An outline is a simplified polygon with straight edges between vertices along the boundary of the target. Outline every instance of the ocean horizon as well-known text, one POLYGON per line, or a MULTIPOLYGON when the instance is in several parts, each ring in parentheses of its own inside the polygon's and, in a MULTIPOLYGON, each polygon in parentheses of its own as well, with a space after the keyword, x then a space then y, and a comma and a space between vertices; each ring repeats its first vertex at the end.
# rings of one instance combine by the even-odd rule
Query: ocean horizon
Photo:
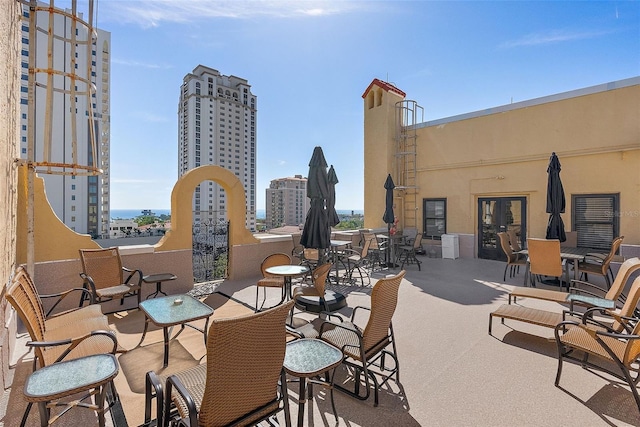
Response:
MULTIPOLYGON (((132 219, 142 215, 143 209, 111 209, 111 219, 132 219)), ((356 209, 350 210, 345 210, 337 209, 336 212, 340 215, 363 215, 365 211, 356 209)), ((153 213, 158 216, 163 215, 170 215, 171 211, 170 209, 148 209, 153 213)), ((266 219, 266 209, 256 209, 256 219, 266 219)))

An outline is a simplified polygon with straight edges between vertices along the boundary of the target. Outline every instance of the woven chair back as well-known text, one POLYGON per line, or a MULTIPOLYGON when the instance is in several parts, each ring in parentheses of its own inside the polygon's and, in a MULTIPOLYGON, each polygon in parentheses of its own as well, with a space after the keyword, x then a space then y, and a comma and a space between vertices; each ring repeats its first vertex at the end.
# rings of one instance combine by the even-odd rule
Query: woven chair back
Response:
POLYGON ((228 425, 233 421, 273 401, 276 397, 285 354, 286 342, 286 331, 285 324, 286 318, 295 301, 289 302, 265 311, 239 317, 213 320, 208 334, 207 345, 207 374, 204 393, 199 415, 199 426, 228 425))
POLYGON ((368 254, 371 244, 371 240, 366 240, 364 243, 361 254, 360 253, 361 259, 367 258, 368 254))
POLYGON ((517 252, 521 250, 520 241, 517 236, 515 229, 510 229, 506 231, 508 236, 510 246, 514 252, 517 252))
POLYGON ((529 238, 527 242, 529 261, 530 259, 530 272, 531 274, 561 277, 563 274, 562 262, 560 254, 560 240, 552 240, 529 238))
MULTIPOLYGON (((640 277, 634 280, 628 293, 625 301, 618 313, 621 316, 631 317, 635 317, 634 312, 640 300, 640 277)), ((618 321, 614 321, 612 327, 619 332, 623 331, 623 327, 618 321)))
POLYGON ((509 243, 509 237, 506 232, 500 232, 497 234, 500 241, 501 247, 507 258, 507 262, 513 262, 515 258, 515 254, 513 254, 511 247, 509 243))
POLYGON ((375 250, 379 249, 377 238, 375 234, 371 232, 363 232, 362 235, 362 239, 365 241, 370 240, 371 242, 370 249, 374 249, 375 250))
POLYGON ((402 270, 395 276, 379 279, 373 287, 371 295, 371 310, 368 322, 363 333, 363 344, 365 352, 367 352, 389 336, 389 329, 391 325, 391 321, 397 305, 398 292, 400 284, 406 272, 402 270))
POLYGON ((624 289, 627 281, 632 274, 640 269, 640 258, 635 257, 627 260, 622 263, 611 286, 604 298, 612 300, 617 300, 624 289))
POLYGON ((261 263, 261 272, 264 277, 277 277, 279 276, 270 275, 265 271, 267 268, 282 265, 287 265, 291 264, 291 257, 284 253, 276 253, 267 256, 261 263))
POLYGON ((618 251, 624 238, 624 236, 620 236, 613 239, 610 251, 605 258, 602 263, 603 271, 603 273, 606 273, 609 267, 610 262, 612 261, 615 255, 618 251))
POLYGON ((416 235, 413 246, 414 250, 417 249, 419 249, 421 246, 422 234, 416 234, 416 235))
POLYGON ((122 263, 119 251, 117 247, 100 249, 80 249, 79 252, 83 270, 85 274, 91 277, 97 289, 101 289, 122 284, 123 282, 123 274, 122 263))
POLYGON ((313 271, 312 276, 313 284, 317 291, 319 296, 324 296, 325 292, 327 276, 333 264, 329 263, 325 263, 317 267, 313 271))
POLYGON ((360 233, 356 233, 351 235, 351 245, 354 249, 355 248, 361 247, 361 237, 360 233))
MULTIPOLYGON (((46 332, 44 310, 36 288, 30 276, 24 267, 19 266, 5 297, 17 312, 20 318, 27 329, 32 341, 44 341, 45 330, 46 332)), ((37 356, 40 361, 44 361, 41 347, 34 347, 37 356)))

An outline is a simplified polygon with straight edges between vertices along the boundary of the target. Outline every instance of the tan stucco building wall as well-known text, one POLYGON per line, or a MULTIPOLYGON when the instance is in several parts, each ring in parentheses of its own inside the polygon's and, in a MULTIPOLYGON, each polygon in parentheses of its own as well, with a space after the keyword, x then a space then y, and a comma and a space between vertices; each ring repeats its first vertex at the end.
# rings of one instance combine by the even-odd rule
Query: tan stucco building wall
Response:
MULTIPOLYGON (((625 236, 625 244, 640 245, 640 77, 511 105, 489 110, 416 125, 417 143, 417 227, 423 229, 422 199, 427 198, 447 198, 447 232, 467 236, 467 244, 476 244, 478 223, 477 202, 479 197, 496 196, 524 196, 527 201, 527 237, 544 237, 548 218, 546 207, 547 166, 552 152, 556 152, 562 164, 561 176, 567 200, 566 213, 562 215, 567 232, 571 230, 571 196, 581 194, 620 193, 620 234, 625 236)), ((395 136, 396 119, 393 110, 401 92, 372 84, 364 95, 365 194, 366 228, 383 227, 384 197, 383 183, 388 173, 394 174, 395 136), (370 91, 383 92, 380 105, 370 105, 370 91)), ((396 191, 396 206, 402 207, 402 192, 396 191)), ((402 223, 404 213, 401 208, 396 214, 402 223)))

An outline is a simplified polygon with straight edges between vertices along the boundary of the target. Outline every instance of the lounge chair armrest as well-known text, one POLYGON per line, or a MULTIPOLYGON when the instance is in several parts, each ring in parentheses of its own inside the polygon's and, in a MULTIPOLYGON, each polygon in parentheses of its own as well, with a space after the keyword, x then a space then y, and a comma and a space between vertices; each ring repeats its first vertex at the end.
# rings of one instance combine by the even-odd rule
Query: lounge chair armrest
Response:
POLYGON ((89 288, 91 292, 95 294, 96 290, 96 287, 94 282, 91 276, 88 275, 83 272, 79 273, 80 276, 83 280, 85 288, 89 288))
POLYGON ((197 420, 197 411, 196 404, 188 391, 179 378, 175 375, 170 375, 166 382, 164 413, 164 421, 166 425, 170 413, 172 394, 173 388, 177 392, 184 401, 188 409, 190 420, 197 420))
POLYGON ((27 346, 34 347, 52 347, 64 345, 69 347, 57 358, 55 362, 60 362, 74 349, 84 341, 96 336, 105 336, 109 338, 113 341, 113 347, 110 353, 115 354, 117 350, 118 343, 115 335, 112 331, 96 330, 86 335, 79 337, 69 339, 45 342, 46 341, 30 341, 26 343, 27 346))
POLYGON ((52 298, 59 298, 53 305, 46 313, 45 317, 49 317, 53 311, 61 301, 73 292, 80 292, 84 293, 89 298, 90 304, 94 304, 95 302, 94 296, 92 292, 85 288, 72 288, 68 290, 60 293, 54 294, 39 295, 41 299, 52 298))
POLYGON ((607 290, 600 287, 592 283, 580 280, 572 279, 570 283, 571 283, 569 290, 570 293, 588 293, 594 296, 600 297, 604 296, 607 292, 607 290), (589 289, 584 289, 578 286, 585 286, 589 289))

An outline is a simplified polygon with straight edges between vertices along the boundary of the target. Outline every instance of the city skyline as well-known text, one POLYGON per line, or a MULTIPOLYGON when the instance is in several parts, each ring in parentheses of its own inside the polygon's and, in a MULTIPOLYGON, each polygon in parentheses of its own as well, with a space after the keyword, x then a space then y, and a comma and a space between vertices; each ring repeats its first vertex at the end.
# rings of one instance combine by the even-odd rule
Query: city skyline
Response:
MULTIPOLYGON (((237 2, 140 0, 136 1, 99 1, 97 26, 112 33, 111 132, 111 208, 170 208, 170 194, 177 177, 177 95, 183 76, 199 64, 215 68, 223 74, 245 77, 259 100, 260 119, 257 124, 257 210, 265 207, 265 190, 273 179, 300 174, 306 177, 313 146, 321 145, 328 163, 334 165, 340 182, 336 187, 337 209, 363 209, 363 103, 361 95, 375 77, 392 83, 425 109, 425 121, 443 118, 615 81, 639 75, 640 29, 640 2, 398 2, 376 1, 333 2, 237 2)), ((56 7, 65 7, 65 1, 56 1, 56 7)))

